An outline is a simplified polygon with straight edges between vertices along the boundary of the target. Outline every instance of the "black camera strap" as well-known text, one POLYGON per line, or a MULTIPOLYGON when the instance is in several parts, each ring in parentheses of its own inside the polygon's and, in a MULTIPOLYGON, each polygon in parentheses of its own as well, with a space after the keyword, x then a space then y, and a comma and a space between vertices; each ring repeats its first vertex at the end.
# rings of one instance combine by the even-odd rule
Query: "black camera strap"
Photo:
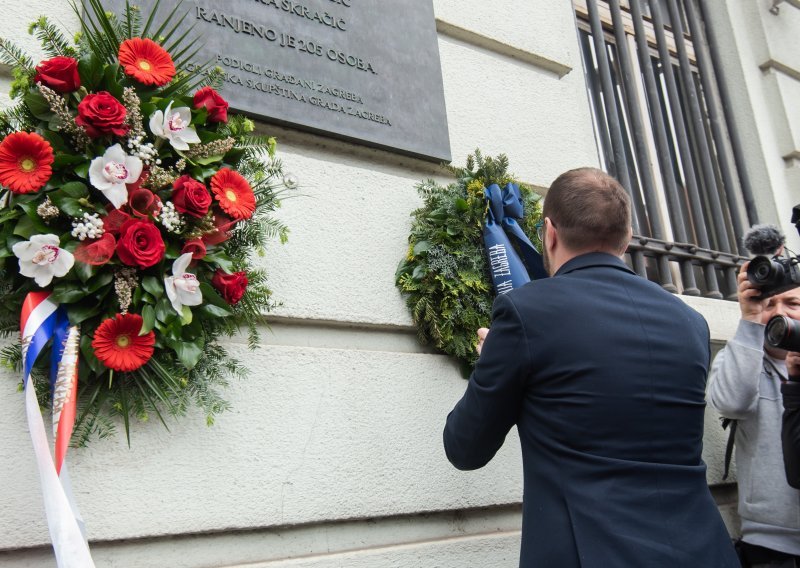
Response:
POLYGON ((729 418, 722 418, 722 428, 726 429, 730 427, 728 439, 726 445, 724 461, 724 470, 722 480, 726 480, 729 474, 730 465, 733 453, 736 432, 738 424, 737 420, 729 418))

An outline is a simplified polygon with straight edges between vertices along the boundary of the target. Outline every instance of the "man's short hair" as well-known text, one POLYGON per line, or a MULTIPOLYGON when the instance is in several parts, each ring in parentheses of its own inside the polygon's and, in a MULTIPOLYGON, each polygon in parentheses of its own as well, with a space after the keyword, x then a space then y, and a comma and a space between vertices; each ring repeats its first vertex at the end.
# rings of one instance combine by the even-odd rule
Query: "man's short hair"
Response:
POLYGON ((627 248, 631 223, 631 205, 629 195, 616 179, 596 168, 579 168, 565 172, 555 180, 546 195, 543 207, 543 217, 549 217, 565 246, 575 251, 593 250, 619 253, 627 248))

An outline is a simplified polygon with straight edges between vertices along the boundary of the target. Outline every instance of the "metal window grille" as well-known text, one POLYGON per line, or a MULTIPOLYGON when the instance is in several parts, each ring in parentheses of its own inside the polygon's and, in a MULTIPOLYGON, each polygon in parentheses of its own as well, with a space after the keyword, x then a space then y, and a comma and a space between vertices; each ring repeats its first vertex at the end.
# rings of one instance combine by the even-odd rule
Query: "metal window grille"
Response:
POLYGON ((747 255, 740 238, 750 224, 757 222, 750 188, 736 153, 742 151, 732 135, 725 107, 727 92, 715 64, 715 53, 709 44, 703 13, 707 0, 574 0, 585 76, 601 162, 625 186, 632 198, 634 236, 627 250, 628 261, 639 274, 657 282, 672 293, 736 299, 736 271, 747 255))

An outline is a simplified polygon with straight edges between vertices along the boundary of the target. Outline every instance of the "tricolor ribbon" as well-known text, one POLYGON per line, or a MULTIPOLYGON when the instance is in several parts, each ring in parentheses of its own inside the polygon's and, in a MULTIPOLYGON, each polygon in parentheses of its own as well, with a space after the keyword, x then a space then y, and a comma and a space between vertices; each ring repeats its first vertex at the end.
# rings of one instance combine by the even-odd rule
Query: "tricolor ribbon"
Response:
POLYGON ((48 526, 57 562, 58 568, 93 568, 94 564, 82 528, 83 523, 73 498, 65 458, 75 418, 77 393, 77 372, 79 333, 77 326, 70 326, 65 310, 50 300, 48 292, 32 292, 27 295, 22 305, 20 326, 22 337, 23 371, 27 418, 41 481, 48 526), (35 362, 52 338, 51 387, 53 395, 53 429, 55 449, 55 461, 50 451, 43 419, 36 395, 31 374, 35 362))
POLYGON ((487 215, 484 227, 484 242, 491 275, 496 294, 504 294, 527 283, 533 278, 537 279, 547 277, 542 257, 516 221, 525 215, 519 187, 515 184, 509 183, 502 189, 495 183, 485 189, 485 196, 488 202, 487 215))

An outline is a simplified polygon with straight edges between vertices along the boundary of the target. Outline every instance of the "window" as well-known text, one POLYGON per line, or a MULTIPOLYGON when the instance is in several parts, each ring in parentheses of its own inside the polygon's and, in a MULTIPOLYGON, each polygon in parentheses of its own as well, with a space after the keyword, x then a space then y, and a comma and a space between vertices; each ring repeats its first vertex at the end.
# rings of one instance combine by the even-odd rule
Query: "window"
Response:
POLYGON ((628 249, 628 260, 636 271, 674 292, 715 298, 736 297, 736 271, 747 254, 741 244, 741 236, 752 221, 746 209, 724 109, 713 66, 713 55, 706 41, 701 7, 696 0, 574 0, 581 52, 601 163, 630 191, 633 206, 634 236, 628 249))

